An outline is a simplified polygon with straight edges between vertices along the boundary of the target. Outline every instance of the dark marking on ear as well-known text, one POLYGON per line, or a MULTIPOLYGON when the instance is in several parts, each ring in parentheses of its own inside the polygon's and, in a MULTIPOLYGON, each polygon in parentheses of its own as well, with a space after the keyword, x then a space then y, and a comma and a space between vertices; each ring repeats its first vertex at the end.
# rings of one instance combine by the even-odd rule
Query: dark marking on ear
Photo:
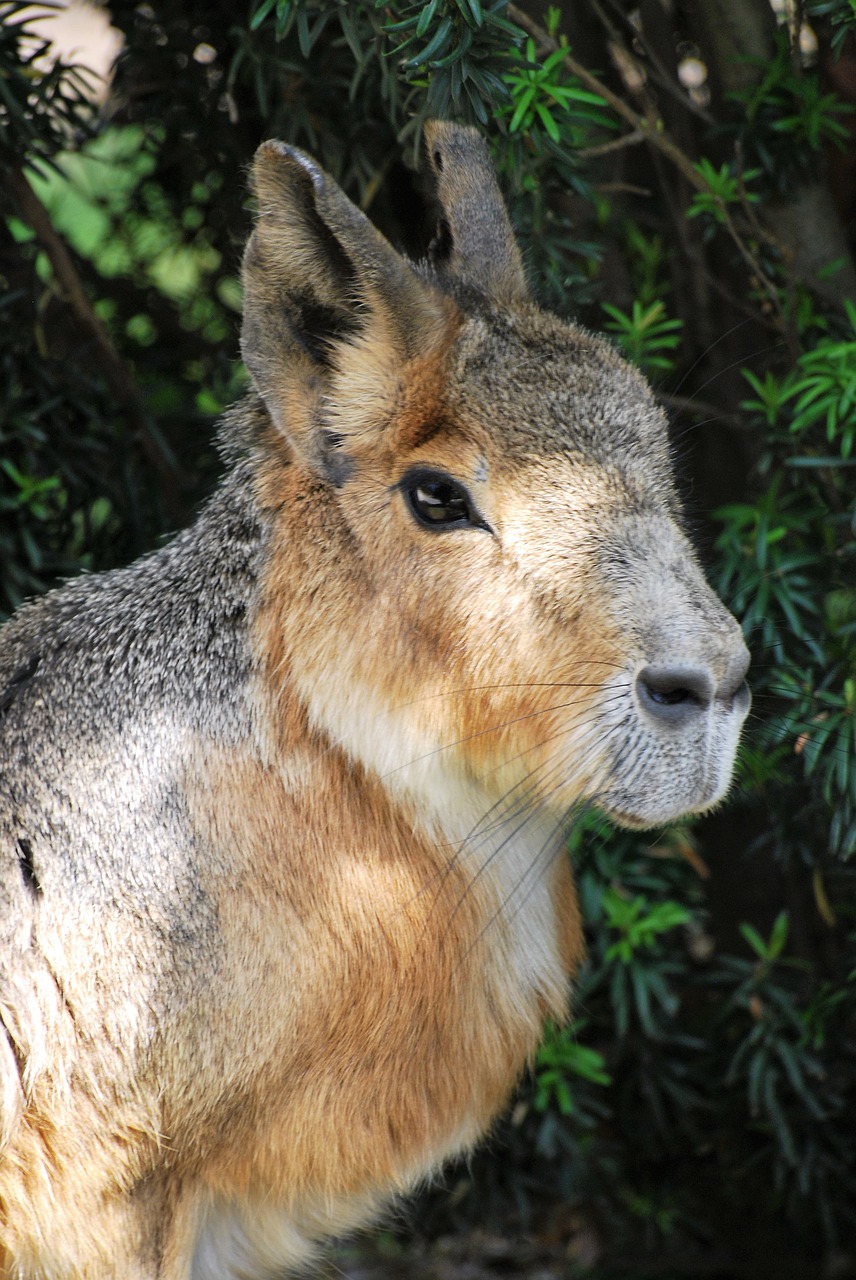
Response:
POLYGON ((359 327, 353 317, 344 311, 325 305, 307 297, 294 296, 291 300, 297 313, 297 322, 290 321, 290 328, 294 339, 316 364, 326 367, 331 365, 331 351, 335 343, 357 332, 359 327))
MULTIPOLYGON (((294 306, 299 320, 291 325, 293 336, 314 362, 326 367, 330 365, 330 349, 335 342, 357 331, 359 327, 351 310, 326 304, 308 293, 292 292, 289 301, 294 306)), ((357 295, 357 279, 354 265, 337 238, 320 215, 314 201, 314 191, 307 175, 306 182, 312 197, 302 214, 323 253, 323 260, 336 281, 337 292, 343 300, 357 295)))
POLYGON ((323 252, 324 260, 328 268, 333 271, 338 278, 343 293, 353 294, 356 292, 357 272, 353 261, 343 247, 339 239, 321 215, 315 202, 314 190, 310 180, 309 187, 312 192, 312 199, 308 202, 304 212, 305 221, 312 230, 319 247, 323 252))
POLYGON ((34 677, 41 659, 41 655, 37 653, 32 655, 25 665, 14 673, 9 683, 0 695, 0 715, 7 711, 15 699, 34 677))
POLYGON ((23 837, 19 837, 16 842, 18 859, 23 879, 28 890, 36 896, 40 896, 42 892, 42 887, 34 867, 32 848, 29 841, 23 837))

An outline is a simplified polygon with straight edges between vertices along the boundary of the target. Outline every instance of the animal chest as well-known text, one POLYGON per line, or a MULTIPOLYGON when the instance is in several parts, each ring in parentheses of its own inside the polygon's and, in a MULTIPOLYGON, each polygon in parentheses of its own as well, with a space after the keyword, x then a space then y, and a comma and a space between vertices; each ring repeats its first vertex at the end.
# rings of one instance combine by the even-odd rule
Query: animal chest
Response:
MULTIPOLYGON (((440 1160, 472 1145, 505 1102, 536 1046, 545 1016, 564 1014, 569 971, 577 959, 578 922, 567 862, 507 840, 473 850, 461 839, 455 853, 437 831, 430 835, 372 779, 356 769, 346 770, 330 751, 293 757, 282 767, 222 761, 209 771, 197 815, 221 873, 208 887, 217 902, 223 946, 217 1022, 220 1045, 227 1026, 231 1051, 211 1075, 212 1098, 228 1083, 231 1095, 245 1099, 226 1145, 211 1136, 217 1154, 208 1176, 223 1194, 274 1183, 290 1201, 302 1194, 355 1195, 367 1187, 401 1190, 440 1160)), ((211 1069, 201 1057, 193 1078, 211 1069)))

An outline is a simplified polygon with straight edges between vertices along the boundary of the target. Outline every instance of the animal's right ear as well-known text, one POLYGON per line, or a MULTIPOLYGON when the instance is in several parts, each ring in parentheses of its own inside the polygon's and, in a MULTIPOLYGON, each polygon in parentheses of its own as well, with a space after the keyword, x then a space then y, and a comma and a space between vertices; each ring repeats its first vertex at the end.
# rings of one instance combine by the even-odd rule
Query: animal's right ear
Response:
POLYGON ((401 364, 433 344, 446 315, 433 292, 314 160, 296 148, 270 140, 256 151, 251 180, 258 205, 256 226, 246 250, 243 264, 244 312, 241 341, 243 358, 276 426, 285 434, 302 460, 335 484, 347 473, 347 442, 324 424, 329 388, 345 347, 360 347, 368 383, 396 380, 401 364))

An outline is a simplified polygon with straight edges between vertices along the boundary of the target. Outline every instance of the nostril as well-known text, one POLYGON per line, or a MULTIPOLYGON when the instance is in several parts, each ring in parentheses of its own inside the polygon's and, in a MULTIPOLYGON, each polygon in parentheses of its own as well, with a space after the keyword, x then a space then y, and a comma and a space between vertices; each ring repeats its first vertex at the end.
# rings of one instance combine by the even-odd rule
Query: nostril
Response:
POLYGON ((751 693, 747 681, 744 679, 736 691, 724 699, 725 704, 733 709, 739 714, 743 715, 747 714, 751 703, 751 693))
POLYGON ((652 716, 662 722, 677 725, 684 724, 710 705, 715 695, 715 685, 712 677, 705 669, 693 668, 648 666, 639 672, 636 682, 637 697, 641 706, 652 716))
POLYGON ((746 677, 750 663, 749 652, 742 646, 734 655, 725 672, 716 692, 716 697, 726 703, 734 701, 740 703, 748 699, 748 687, 746 683, 746 677))

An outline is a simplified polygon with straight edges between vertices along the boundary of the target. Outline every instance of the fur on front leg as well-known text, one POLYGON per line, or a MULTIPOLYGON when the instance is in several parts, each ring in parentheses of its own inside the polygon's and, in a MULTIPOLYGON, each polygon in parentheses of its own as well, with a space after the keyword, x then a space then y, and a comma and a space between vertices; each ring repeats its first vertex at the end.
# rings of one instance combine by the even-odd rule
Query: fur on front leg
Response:
POLYGON ((382 1207, 379 1197, 367 1196, 321 1196, 286 1209, 261 1202, 236 1204, 217 1197, 210 1203, 193 1259, 192 1280, 269 1280, 287 1270, 301 1268, 317 1256, 322 1240, 348 1233, 370 1222, 382 1207))

